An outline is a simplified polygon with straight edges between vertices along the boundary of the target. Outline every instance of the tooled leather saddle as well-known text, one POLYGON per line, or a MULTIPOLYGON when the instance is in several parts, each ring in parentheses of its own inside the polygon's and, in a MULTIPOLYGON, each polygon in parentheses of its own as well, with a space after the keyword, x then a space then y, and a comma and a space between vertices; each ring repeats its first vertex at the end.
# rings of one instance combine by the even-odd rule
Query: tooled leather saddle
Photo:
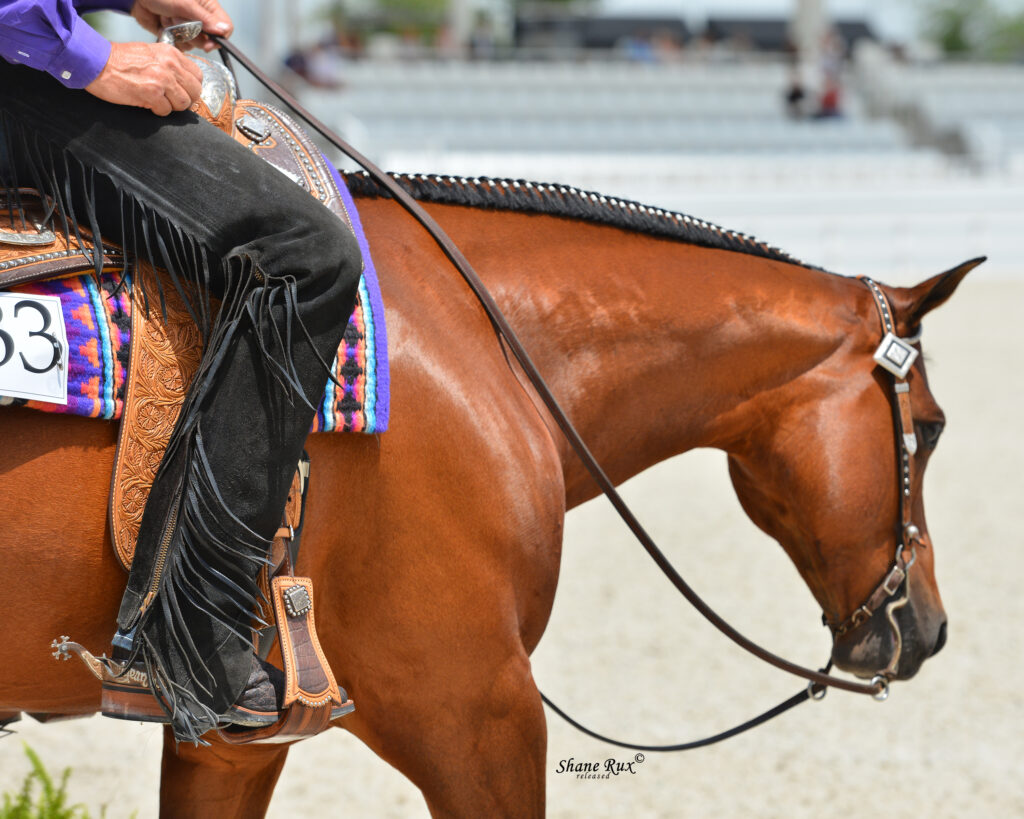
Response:
MULTIPOLYGON (((131 345, 125 400, 111 485, 109 515, 112 542, 119 561, 129 569, 148 494, 189 385, 198 368, 202 353, 200 334, 183 300, 163 273, 149 269, 149 274, 134 278, 131 345), (163 310, 147 309, 147 305, 164 304, 163 310)), ((331 712, 347 706, 317 638, 314 624, 312 580, 293 575, 310 462, 300 462, 272 550, 271 567, 263 572, 259 583, 273 606, 276 626, 257 634, 260 654, 267 657, 276 637, 285 672, 285 694, 279 722, 266 728, 220 733, 231 743, 292 741, 327 729, 331 712)), ((203 98, 192 106, 195 111, 302 186, 352 228, 351 221, 320 152, 289 116, 266 103, 237 99, 233 78, 225 68, 202 58, 195 58, 204 72, 203 98)), ((0 209, 0 290, 16 285, 91 271, 121 272, 129 262, 122 250, 79 226, 68 237, 47 228, 45 204, 34 190, 19 190, 19 209, 0 209)), ((109 663, 65 637, 53 646, 58 659, 77 653, 96 676, 107 683, 113 679, 109 663)))

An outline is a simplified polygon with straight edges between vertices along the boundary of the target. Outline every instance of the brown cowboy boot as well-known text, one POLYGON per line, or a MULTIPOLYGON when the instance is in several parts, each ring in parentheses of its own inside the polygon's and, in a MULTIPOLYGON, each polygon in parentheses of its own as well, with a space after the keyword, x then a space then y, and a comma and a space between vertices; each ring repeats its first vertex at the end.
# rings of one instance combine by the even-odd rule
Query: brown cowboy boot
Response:
MULTIPOLYGON (((235 726, 247 728, 263 728, 279 722, 286 715, 282 705, 285 697, 286 676, 283 671, 253 655, 251 671, 241 696, 219 719, 216 727, 235 726)), ((109 674, 103 683, 103 712, 105 716, 132 721, 170 723, 172 718, 166 706, 150 691, 147 672, 136 663, 120 678, 109 674)), ((329 719, 333 720, 352 712, 355 707, 344 688, 339 688, 342 704, 332 706, 329 719)))

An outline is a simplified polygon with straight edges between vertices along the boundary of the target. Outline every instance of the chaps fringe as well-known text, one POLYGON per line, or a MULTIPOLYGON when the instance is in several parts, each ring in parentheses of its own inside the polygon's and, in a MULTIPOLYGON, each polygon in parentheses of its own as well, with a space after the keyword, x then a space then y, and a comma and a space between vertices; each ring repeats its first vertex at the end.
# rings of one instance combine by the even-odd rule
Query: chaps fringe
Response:
POLYGON ((137 632, 136 650, 146 666, 152 690, 167 711, 178 739, 202 744, 201 735, 217 725, 218 715, 199 699, 197 691, 211 697, 217 680, 201 647, 196 645, 190 633, 187 610, 198 611, 240 639, 254 651, 251 626, 266 627, 265 599, 255 578, 262 567, 268 564, 271 541, 248 528, 225 504, 207 458, 201 431, 197 429, 188 444, 187 469, 177 510, 177 532, 160 579, 155 601, 143 614, 137 632), (168 668, 163 648, 150 638, 144 627, 150 617, 162 617, 166 637, 183 663, 192 687, 177 683, 168 668), (222 606, 211 603, 210 597, 223 601, 222 606))

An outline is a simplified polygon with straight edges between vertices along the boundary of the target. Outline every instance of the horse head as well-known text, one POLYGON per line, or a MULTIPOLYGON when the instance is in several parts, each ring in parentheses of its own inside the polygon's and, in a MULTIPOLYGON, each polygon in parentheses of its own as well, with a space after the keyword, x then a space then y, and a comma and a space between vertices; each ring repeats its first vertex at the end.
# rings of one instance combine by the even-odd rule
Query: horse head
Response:
MULTIPOLYGON (((944 414, 930 391, 923 359, 918 357, 903 383, 878 366, 874 357, 883 336, 881 310, 868 287, 853 283, 856 305, 854 311, 837 310, 836 325, 822 331, 831 338, 823 361, 759 403, 759 419, 743 443, 729 451, 730 475, 740 500, 752 521, 783 545, 823 610, 833 635, 833 659, 837 667, 864 677, 909 678, 945 644, 947 620, 935 579, 933 546, 925 518, 921 479, 944 426, 944 414), (901 429, 895 383, 909 385, 909 429, 901 429), (905 503, 902 433, 916 438, 908 444, 910 487, 905 503)), ((879 286, 890 306, 895 335, 918 347, 923 316, 946 301, 966 274, 983 260, 972 260, 909 289, 879 286)))

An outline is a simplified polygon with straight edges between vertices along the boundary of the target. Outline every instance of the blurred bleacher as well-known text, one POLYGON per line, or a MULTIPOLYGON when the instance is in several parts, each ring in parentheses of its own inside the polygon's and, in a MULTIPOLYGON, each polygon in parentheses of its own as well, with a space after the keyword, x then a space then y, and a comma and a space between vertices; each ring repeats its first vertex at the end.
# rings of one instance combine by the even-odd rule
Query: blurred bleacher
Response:
POLYGON ((841 118, 793 120, 786 115, 783 97, 790 74, 783 60, 757 57, 741 61, 683 61, 657 65, 606 61, 541 62, 367 61, 346 64, 341 90, 303 89, 303 101, 389 170, 476 176, 506 176, 564 183, 687 212, 755 235, 811 262, 845 273, 867 273, 901 284, 944 269, 971 255, 991 254, 987 275, 1018 275, 1009 244, 1024 213, 1024 195, 1013 177, 1024 172, 1024 69, 914 68, 887 63, 849 75, 841 118), (922 138, 921 122, 928 133, 956 133, 953 142, 922 138))
POLYGON ((625 63, 468 63, 452 61, 412 63, 353 62, 344 72, 344 88, 339 92, 308 91, 305 96, 321 110, 357 120, 372 140, 372 147, 381 154, 415 145, 438 151, 475 151, 673 153, 725 153, 798 154, 814 152, 849 154, 898 152, 907 150, 900 128, 890 121, 873 121, 857 114, 855 101, 847 118, 824 121, 794 121, 784 114, 783 95, 787 78, 785 65, 771 60, 745 64, 650 65, 625 63))
POLYGON ((1017 65, 958 64, 953 63, 910 66, 892 65, 885 77, 890 95, 905 107, 914 108, 933 131, 957 133, 962 141, 964 153, 986 170, 1024 173, 1024 67, 1017 65))

